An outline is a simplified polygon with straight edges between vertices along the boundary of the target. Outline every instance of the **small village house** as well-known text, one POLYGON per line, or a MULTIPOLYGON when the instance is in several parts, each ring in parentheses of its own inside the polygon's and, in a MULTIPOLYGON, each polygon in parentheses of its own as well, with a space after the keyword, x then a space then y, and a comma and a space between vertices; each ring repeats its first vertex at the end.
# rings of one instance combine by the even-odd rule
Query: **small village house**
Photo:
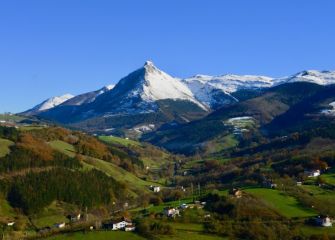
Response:
POLYGON ((237 188, 232 188, 234 189, 229 190, 229 194, 237 198, 243 197, 242 196, 242 191, 241 190, 237 188))
POLYGON ((65 222, 61 222, 63 223, 58 223, 54 225, 55 227, 61 229, 61 228, 65 228, 66 224, 65 222))
POLYGON ((7 226, 14 226, 15 222, 13 221, 9 221, 11 222, 7 222, 7 226))
POLYGON ((127 225, 124 230, 127 232, 131 231, 135 231, 136 227, 135 226, 131 224, 132 225, 127 225))
MULTIPOLYGON (((119 218, 121 219, 116 219, 109 222, 103 225, 105 229, 110 229, 114 231, 119 230, 126 230, 126 227, 130 226, 134 226, 131 220, 124 218, 119 218)), ((130 229, 127 229, 127 231, 130 231, 130 229)))
POLYGON ((112 224, 112 230, 120 230, 124 229, 127 225, 127 222, 124 220, 115 220, 117 221, 113 221, 112 224))
POLYGON ((317 177, 321 175, 321 171, 319 170, 306 170, 305 173, 308 177, 317 177))
POLYGON ((75 222, 80 220, 81 218, 81 214, 79 213, 75 214, 72 214, 68 216, 68 218, 71 222, 75 222))
POLYGON ((184 203, 180 205, 180 209, 187 209, 189 206, 186 204, 184 203))
POLYGON ((155 186, 151 185, 150 188, 153 192, 157 193, 161 191, 161 190, 160 186, 155 186))
POLYGON ((180 213, 178 209, 169 207, 167 208, 165 208, 164 211, 164 215, 166 215, 168 217, 173 218, 180 215, 178 214, 180 213))
POLYGON ((327 227, 332 227, 332 222, 333 222, 331 218, 328 216, 320 216, 316 219, 316 223, 318 226, 327 227))

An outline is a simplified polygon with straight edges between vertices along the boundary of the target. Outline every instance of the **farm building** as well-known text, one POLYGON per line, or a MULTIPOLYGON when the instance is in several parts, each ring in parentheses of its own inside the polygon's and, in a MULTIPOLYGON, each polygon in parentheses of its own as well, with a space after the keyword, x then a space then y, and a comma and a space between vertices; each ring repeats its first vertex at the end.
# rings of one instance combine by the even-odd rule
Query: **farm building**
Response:
POLYGON ((66 224, 65 222, 61 222, 63 223, 58 223, 54 225, 56 228, 65 228, 66 224))
POLYGON ((159 186, 155 186, 151 185, 150 188, 153 192, 157 193, 161 191, 160 187, 159 186))
POLYGON ((125 227, 125 231, 127 232, 131 231, 135 231, 136 227, 135 229, 135 226, 131 224, 132 225, 128 225, 125 227))
POLYGON ((81 218, 81 214, 79 213, 75 213, 77 214, 72 214, 68 216, 68 218, 71 222, 75 222, 80 220, 81 218))
POLYGON ((173 217, 179 216, 179 210, 175 208, 168 208, 170 207, 164 209, 164 215, 166 215, 168 217, 175 218, 173 217))
POLYGON ((319 170, 306 170, 305 173, 308 177, 317 177, 321 175, 321 171, 319 170))
MULTIPOLYGON (((113 220, 103 225, 105 226, 102 226, 106 229, 110 229, 114 231, 117 230, 126 230, 126 228, 126 227, 133 226, 132 222, 129 220, 125 218, 123 218, 119 219, 113 220)), ((130 231, 129 228, 127 230, 130 231)))
POLYGON ((234 189, 229 190, 229 194, 237 198, 243 197, 242 196, 242 191, 241 190, 237 188, 232 188, 234 189))
POLYGON ((330 217, 326 216, 320 216, 316 219, 316 223, 318 226, 327 227, 332 227, 332 219, 330 217))
POLYGON ((7 222, 7 226, 14 226, 15 222, 13 221, 9 221, 11 222, 7 222))

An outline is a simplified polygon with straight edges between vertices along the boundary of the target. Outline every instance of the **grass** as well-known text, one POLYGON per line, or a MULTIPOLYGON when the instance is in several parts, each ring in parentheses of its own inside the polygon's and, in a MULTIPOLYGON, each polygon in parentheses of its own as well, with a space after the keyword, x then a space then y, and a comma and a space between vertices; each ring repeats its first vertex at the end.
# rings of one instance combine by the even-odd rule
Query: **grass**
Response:
POLYGON ((322 174, 321 177, 326 183, 331 185, 335 185, 335 173, 325 173, 327 174, 322 174))
POLYGON ((49 145, 53 148, 69 156, 70 157, 74 157, 76 152, 75 147, 70 144, 63 141, 57 140, 49 142, 49 145))
POLYGON ((112 177, 116 180, 120 182, 126 183, 129 188, 133 190, 137 190, 148 191, 148 187, 146 186, 150 186, 152 183, 145 181, 141 179, 129 172, 119 167, 112 163, 104 161, 99 159, 93 158, 88 158, 85 160, 86 164, 93 166, 95 168, 100 170, 104 172, 108 175, 112 177))
MULTIPOLYGON (((98 159, 90 157, 86 157, 86 161, 82 163, 85 170, 90 170, 94 168, 98 169, 104 172, 108 175, 112 177, 116 180, 120 182, 126 183, 131 189, 136 189, 138 188, 147 191, 147 186, 151 185, 152 183, 143 180, 139 178, 133 174, 115 165, 115 164, 98 159)), ((75 153, 75 150, 73 146, 63 141, 56 140, 49 143, 53 148, 66 154, 71 157, 74 157, 75 153)))
MULTIPOLYGON (((81 232, 60 235, 52 237, 47 238, 46 240, 75 240, 79 239, 92 240, 105 240, 110 239, 125 240, 143 240, 146 239, 134 233, 129 232, 117 231, 99 231, 97 232, 89 232, 85 233, 81 232)), ((176 231, 174 235, 161 236, 157 239, 168 240, 172 239, 177 240, 190 240, 188 239, 197 240, 214 240, 225 239, 219 236, 204 234, 203 232, 203 228, 202 224, 177 223, 172 224, 176 231)))
POLYGON ((203 226, 202 224, 184 223, 173 223, 171 224, 176 231, 174 232, 176 233, 171 236, 162 236, 158 239, 167 240, 173 239, 176 240, 190 240, 188 239, 197 240, 214 240, 225 239, 223 238, 218 236, 206 234, 203 231, 203 226))
POLYGON ((219 236, 211 235, 200 232, 197 232, 185 230, 177 230, 175 234, 171 236, 163 236, 158 239, 165 240, 172 240, 170 239, 177 240, 222 240, 227 239, 229 238, 224 238, 219 236))
POLYGON ((23 126, 19 127, 19 130, 24 131, 38 130, 41 129, 46 128, 45 126, 37 125, 31 125, 27 126, 23 126))
POLYGON ((233 134, 231 134, 221 137, 215 139, 206 143, 207 148, 206 151, 207 154, 211 154, 220 152, 234 147, 238 145, 239 142, 233 134))
POLYGON ((288 196, 277 190, 272 189, 260 188, 252 188, 248 189, 245 189, 244 191, 253 195, 258 198, 262 200, 270 207, 275 210, 280 214, 284 216, 289 218, 300 217, 306 217, 315 216, 316 214, 313 210, 304 208, 294 197, 288 196))
POLYGON ((0 197, 0 220, 3 219, 13 219, 16 215, 13 209, 9 204, 4 198, 0 197))
MULTIPOLYGON (((114 136, 98 136, 99 139, 107 144, 111 144, 120 145, 131 148, 131 149, 136 151, 140 149, 140 152, 146 152, 145 145, 137 141, 129 139, 122 138, 114 136)), ((159 169, 163 164, 167 163, 168 158, 169 154, 162 152, 162 156, 158 157, 152 156, 144 156, 140 153, 140 158, 143 162, 145 166, 149 166, 152 170, 157 169, 159 169)))
POLYGON ((16 115, 0 114, 0 120, 10 121, 19 122, 27 118, 25 117, 24 117, 17 115, 16 115))
POLYGON ((86 233, 80 232, 68 234, 61 235, 53 237, 47 238, 47 240, 78 240, 82 239, 89 240, 107 240, 111 239, 124 240, 144 240, 145 238, 130 232, 116 231, 100 231, 98 232, 90 232, 86 233))
POLYGON ((66 217, 66 216, 70 211, 71 206, 64 203, 62 203, 62 204, 55 201, 51 205, 47 207, 40 213, 31 217, 32 222, 37 228, 41 228, 45 227, 50 226, 50 227, 57 223, 65 222, 69 222, 69 221, 66 217))
POLYGON ((326 234, 330 236, 335 236, 335 227, 326 227, 308 226, 302 226, 300 229, 303 234, 308 236, 315 235, 321 235, 326 234))
POLYGON ((118 144, 126 146, 130 146, 133 145, 137 146, 141 146, 142 145, 138 142, 133 140, 117 137, 113 136, 99 136, 99 139, 104 142, 114 144, 118 144))
POLYGON ((313 195, 314 198, 320 200, 330 200, 335 199, 335 191, 324 189, 319 187, 315 185, 305 185, 301 186, 304 190, 313 195))
POLYGON ((0 138, 0 157, 3 157, 10 153, 10 148, 8 148, 14 144, 12 141, 5 139, 0 138))

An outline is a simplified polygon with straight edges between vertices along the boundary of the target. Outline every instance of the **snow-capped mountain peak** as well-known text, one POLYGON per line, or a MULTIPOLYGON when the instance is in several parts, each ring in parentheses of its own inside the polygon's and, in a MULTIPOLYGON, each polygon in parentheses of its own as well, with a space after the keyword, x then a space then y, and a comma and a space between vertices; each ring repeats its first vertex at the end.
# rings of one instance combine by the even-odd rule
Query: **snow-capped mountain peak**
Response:
POLYGON ((73 95, 69 94, 65 94, 61 96, 52 97, 48 99, 37 105, 31 109, 25 112, 25 114, 29 115, 33 115, 39 113, 53 108, 61 104, 74 97, 73 95))
POLYGON ((293 82, 308 82, 317 84, 322 85, 326 85, 335 84, 335 71, 326 71, 310 70, 306 70, 297 73, 291 76, 282 78, 276 79, 276 84, 290 83, 293 82))
POLYGON ((153 61, 149 60, 147 60, 144 65, 144 67, 148 67, 146 66, 151 67, 155 67, 153 61))
POLYGON ((135 101, 130 99, 140 99, 147 103, 152 103, 158 100, 170 99, 177 100, 183 100, 190 101, 196 104, 202 108, 208 110, 206 106, 198 101, 193 95, 192 91, 179 79, 173 77, 156 67, 152 61, 146 61, 143 67, 133 72, 121 80, 110 92, 110 98, 124 98, 124 101, 122 101, 122 105, 128 105, 135 101))
POLYGON ((187 86, 178 79, 173 77, 157 68, 151 61, 147 61, 144 66, 145 72, 144 71, 143 88, 143 93, 141 94, 143 99, 150 100, 155 101, 153 100, 172 99, 179 99, 190 100, 196 102, 193 96, 193 94, 187 86))

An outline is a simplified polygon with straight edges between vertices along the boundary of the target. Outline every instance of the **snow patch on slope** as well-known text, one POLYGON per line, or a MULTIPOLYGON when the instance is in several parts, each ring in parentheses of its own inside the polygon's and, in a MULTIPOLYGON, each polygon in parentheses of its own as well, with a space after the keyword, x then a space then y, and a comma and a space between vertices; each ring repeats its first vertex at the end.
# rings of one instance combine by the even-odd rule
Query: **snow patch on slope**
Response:
POLYGON ((232 93, 244 89, 250 89, 270 87, 273 85, 273 78, 268 77, 264 76, 246 75, 240 75, 226 74, 228 75, 217 76, 199 75, 189 78, 184 79, 187 85, 192 89, 196 89, 203 86, 209 86, 216 89, 220 89, 226 93, 232 93))
POLYGON ((32 110, 39 112, 47 110, 55 107, 70 99, 74 97, 73 95, 69 94, 65 94, 65 95, 53 97, 46 100, 40 104, 34 107, 32 110))
POLYGON ((332 102, 328 105, 330 105, 331 109, 326 109, 321 111, 323 112, 320 113, 331 116, 335 116, 335 102, 332 102))
POLYGON ((219 76, 199 75, 194 75, 194 77, 183 79, 185 83, 193 93, 197 100, 204 103, 208 106, 212 107, 214 105, 219 101, 218 105, 225 105, 234 102, 238 102, 238 100, 230 94, 239 90, 246 89, 256 89, 270 87, 273 85, 273 79, 268 77, 263 76, 243 75, 233 75, 231 74, 219 76), (221 91, 221 97, 215 98, 219 91, 221 91))
POLYGON ((326 85, 335 84, 335 71, 325 71, 310 70, 306 71, 303 71, 291 76, 287 77, 279 78, 275 80, 276 85, 287 83, 300 82, 307 82, 314 83, 320 85, 326 85))

